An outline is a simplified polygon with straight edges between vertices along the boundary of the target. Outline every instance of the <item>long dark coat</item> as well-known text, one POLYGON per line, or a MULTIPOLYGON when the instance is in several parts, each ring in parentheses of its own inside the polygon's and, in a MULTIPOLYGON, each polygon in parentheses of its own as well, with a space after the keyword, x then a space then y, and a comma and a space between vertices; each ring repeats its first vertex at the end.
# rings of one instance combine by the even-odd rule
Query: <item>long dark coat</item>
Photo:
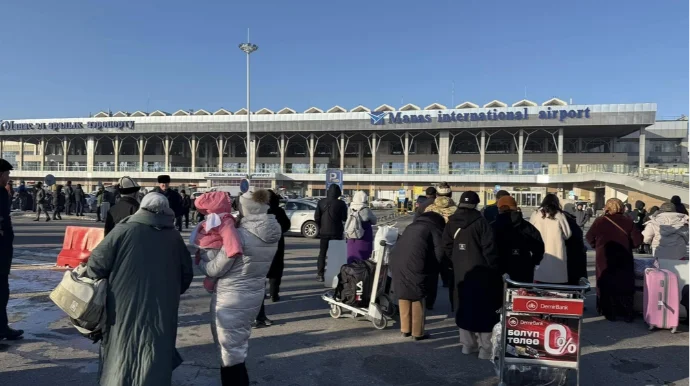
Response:
POLYGON ((499 214, 491 225, 495 236, 495 242, 499 257, 499 266, 502 273, 507 273, 511 279, 520 282, 533 283, 535 266, 541 262, 544 254, 544 244, 540 232, 529 222, 524 220, 520 212, 511 211, 499 214))
POLYGON ((429 287, 437 283, 436 277, 439 273, 439 264, 444 253, 443 246, 441 242, 445 221, 442 216, 434 212, 427 212, 420 215, 414 222, 407 226, 403 234, 392 251, 390 258, 390 265, 392 272, 392 280, 397 296, 401 299, 412 301, 418 301, 426 298, 431 292, 435 292, 436 288, 429 287))
POLYGON ((599 218, 593 223, 586 236, 587 241, 596 251, 596 284, 598 297, 607 296, 632 296, 635 290, 634 285, 635 278, 634 271, 633 249, 638 247, 642 242, 642 235, 629 216, 622 214, 607 215, 599 218), (609 219, 616 223, 623 230, 617 228, 609 219))
MULTIPOLYGON (((281 279, 283 275, 284 267, 285 241, 284 235, 281 235, 276 252, 266 278, 273 279, 281 279)), ((279 206, 279 196, 270 190, 270 207, 267 213, 275 216, 280 226, 283 234, 291 228, 291 222, 284 209, 279 206)))
POLYGON ((180 295, 188 289, 193 278, 191 257, 181 236, 174 228, 172 215, 139 211, 111 231, 93 251, 87 264, 87 275, 92 278, 108 278, 108 286, 106 304, 107 320, 101 348, 100 386, 119 386, 126 385, 147 386, 170 385, 173 369, 182 362, 175 348, 180 295))
POLYGON ((577 225, 577 221, 575 216, 567 212, 563 212, 567 222, 571 230, 571 237, 565 241, 567 257, 568 285, 578 285, 581 278, 588 278, 586 247, 584 243, 584 237, 583 230, 577 225))
POLYGON ((450 256, 454 272, 456 323, 460 328, 473 332, 491 332, 494 325, 500 320, 496 311, 502 306, 502 284, 492 228, 480 212, 474 209, 460 208, 450 217, 442 238, 446 256, 450 256))
POLYGON ((348 208, 346 203, 338 198, 343 194, 338 185, 333 184, 328 189, 326 198, 320 200, 317 205, 314 215, 315 222, 319 225, 319 234, 321 239, 331 239, 342 240, 344 235, 344 224, 347 219, 348 213, 348 208))
POLYGON ((127 217, 133 215, 139 208, 139 202, 135 198, 128 196, 123 196, 118 203, 111 207, 108 212, 106 218, 104 228, 105 236, 121 221, 127 217))

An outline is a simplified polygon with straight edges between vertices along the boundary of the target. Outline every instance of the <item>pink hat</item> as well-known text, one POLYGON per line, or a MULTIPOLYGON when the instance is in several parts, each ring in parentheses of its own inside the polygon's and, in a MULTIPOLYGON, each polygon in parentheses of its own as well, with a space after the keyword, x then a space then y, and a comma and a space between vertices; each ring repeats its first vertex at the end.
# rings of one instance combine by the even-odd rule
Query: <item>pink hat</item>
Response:
POLYGON ((223 213, 232 213, 232 201, 229 195, 225 192, 215 191, 217 192, 211 192, 205 193, 195 199, 194 205, 201 214, 206 215, 210 213, 214 213, 218 214, 223 213))

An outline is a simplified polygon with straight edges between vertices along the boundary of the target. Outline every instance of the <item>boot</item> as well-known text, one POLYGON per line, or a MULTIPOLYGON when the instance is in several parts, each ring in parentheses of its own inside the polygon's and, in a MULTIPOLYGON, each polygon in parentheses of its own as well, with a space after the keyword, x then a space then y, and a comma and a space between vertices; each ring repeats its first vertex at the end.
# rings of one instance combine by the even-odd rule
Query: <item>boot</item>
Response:
POLYGON ((221 384, 224 386, 249 386, 249 381, 248 374, 246 368, 245 363, 241 363, 233 366, 227 367, 221 367, 221 384))
POLYGON ((24 331, 22 330, 17 330, 13 329, 8 326, 3 332, 0 332, 0 340, 6 339, 9 340, 15 340, 22 339, 24 331))

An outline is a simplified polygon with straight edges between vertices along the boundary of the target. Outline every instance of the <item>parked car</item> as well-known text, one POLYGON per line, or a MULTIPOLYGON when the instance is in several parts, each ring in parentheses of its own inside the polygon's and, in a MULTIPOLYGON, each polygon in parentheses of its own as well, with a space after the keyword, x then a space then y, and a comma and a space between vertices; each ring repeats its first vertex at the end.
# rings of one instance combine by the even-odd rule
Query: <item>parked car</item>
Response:
POLYGON ((284 209, 291 222, 291 227, 289 230, 290 233, 296 233, 300 234, 304 237, 310 238, 314 238, 318 237, 319 231, 319 227, 314 219, 314 215, 317 205, 316 201, 300 199, 288 199, 284 205, 284 209))
POLYGON ((390 199, 379 198, 372 201, 371 200, 370 207, 373 209, 392 209, 396 206, 396 202, 390 199))

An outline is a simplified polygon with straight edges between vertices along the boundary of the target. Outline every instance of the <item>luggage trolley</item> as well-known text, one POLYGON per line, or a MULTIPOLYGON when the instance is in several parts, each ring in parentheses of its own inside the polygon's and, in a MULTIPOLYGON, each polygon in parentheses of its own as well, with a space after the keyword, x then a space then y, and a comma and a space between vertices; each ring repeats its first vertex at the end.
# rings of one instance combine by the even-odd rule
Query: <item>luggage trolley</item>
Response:
POLYGON ((494 358, 498 357, 499 386, 508 386, 506 370, 517 377, 522 378, 519 382, 525 381, 525 375, 540 381, 545 385, 563 385, 566 380, 567 369, 574 369, 577 374, 577 386, 580 379, 580 339, 585 293, 590 290, 590 283, 583 277, 578 286, 564 285, 523 283, 512 281, 507 274, 503 276, 504 286, 504 302, 501 312, 500 335, 496 334, 494 358))
POLYGON ((335 297, 335 291, 332 290, 322 295, 322 299, 331 305, 329 313, 332 318, 338 319, 342 314, 343 309, 350 311, 353 319, 359 316, 364 316, 367 320, 371 321, 374 327, 379 330, 385 329, 388 324, 388 319, 392 317, 396 311, 396 306, 386 292, 386 284, 388 273, 388 268, 387 259, 390 248, 394 245, 397 240, 398 235, 397 228, 387 227, 389 229, 383 229, 380 226, 375 239, 375 248, 370 260, 374 260, 376 263, 372 287, 372 291, 368 307, 358 307, 345 304, 335 297))

